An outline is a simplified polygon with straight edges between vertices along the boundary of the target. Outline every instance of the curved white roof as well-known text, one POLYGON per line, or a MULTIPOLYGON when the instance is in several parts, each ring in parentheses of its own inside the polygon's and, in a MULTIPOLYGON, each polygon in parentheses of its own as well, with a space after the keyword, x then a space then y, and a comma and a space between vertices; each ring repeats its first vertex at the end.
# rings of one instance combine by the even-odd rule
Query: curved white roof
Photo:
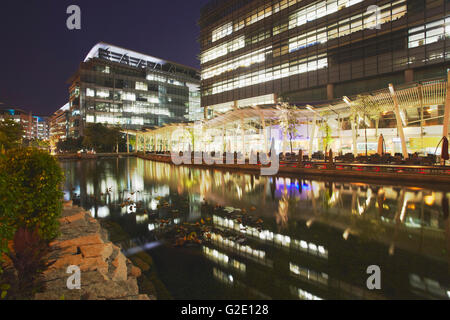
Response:
POLYGON ((167 63, 167 61, 151 56, 147 55, 131 50, 126 49, 116 46, 102 42, 100 42, 93 47, 85 58, 84 62, 86 62, 90 59, 98 57, 98 52, 100 48, 106 50, 131 57, 141 60, 149 61, 158 64, 163 64, 167 63))

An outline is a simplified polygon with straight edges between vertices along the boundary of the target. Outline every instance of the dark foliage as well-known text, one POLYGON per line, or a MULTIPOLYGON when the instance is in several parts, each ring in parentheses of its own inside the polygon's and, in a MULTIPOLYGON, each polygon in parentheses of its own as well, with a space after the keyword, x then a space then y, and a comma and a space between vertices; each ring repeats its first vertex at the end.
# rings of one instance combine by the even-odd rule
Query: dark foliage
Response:
POLYGON ((75 153, 79 151, 83 148, 82 141, 83 143, 83 138, 81 137, 76 139, 74 138, 68 138, 65 140, 61 140, 56 144, 56 148, 58 152, 67 153, 75 153))
POLYGON ((50 251, 48 242, 39 236, 38 228, 32 231, 24 228, 19 228, 15 234, 13 242, 13 252, 9 254, 12 261, 17 272, 17 284, 13 286, 14 290, 12 294, 15 298, 30 299, 36 291, 42 289, 41 274, 44 271, 51 265, 47 263, 47 258, 50 251))

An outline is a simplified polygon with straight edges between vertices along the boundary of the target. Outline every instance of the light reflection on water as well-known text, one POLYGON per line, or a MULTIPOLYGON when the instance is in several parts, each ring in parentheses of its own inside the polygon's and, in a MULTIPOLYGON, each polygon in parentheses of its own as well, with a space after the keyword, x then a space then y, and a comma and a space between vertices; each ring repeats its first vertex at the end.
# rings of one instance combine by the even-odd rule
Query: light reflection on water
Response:
POLYGON ((182 218, 173 219, 171 223, 196 222, 202 217, 201 202, 242 209, 265 220, 262 230, 249 228, 245 230, 235 221, 214 214, 213 224, 248 240, 243 244, 213 234, 211 242, 198 249, 174 249, 168 246, 161 246, 151 251, 162 279, 174 297, 180 299, 252 299, 341 299, 450 298, 449 270, 450 244, 447 190, 317 180, 307 179, 259 177, 248 174, 195 169, 131 158, 70 162, 62 162, 67 177, 65 198, 72 197, 97 218, 110 219, 121 224, 131 237, 141 239, 143 248, 154 240, 152 233, 160 227, 149 220, 149 216, 157 214, 159 218, 171 218, 169 210, 157 206, 167 202, 174 206, 184 201, 187 207, 174 208, 184 212, 182 218), (366 289, 366 268, 371 265, 379 265, 382 270, 382 291, 373 292, 366 289))

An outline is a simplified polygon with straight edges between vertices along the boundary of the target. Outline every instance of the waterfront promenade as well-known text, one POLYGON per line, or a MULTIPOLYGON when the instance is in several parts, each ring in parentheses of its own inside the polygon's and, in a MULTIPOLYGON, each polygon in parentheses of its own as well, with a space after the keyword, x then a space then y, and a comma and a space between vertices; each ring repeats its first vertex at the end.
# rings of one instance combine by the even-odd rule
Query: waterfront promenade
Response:
MULTIPOLYGON (((450 166, 437 166, 397 165, 375 164, 351 163, 337 162, 331 163, 323 161, 305 161, 301 163, 294 161, 280 161, 280 167, 277 175, 302 175, 328 177, 347 179, 357 179, 390 181, 408 183, 427 183, 450 184, 450 166)), ((220 164, 208 165, 203 162, 202 164, 187 164, 187 166, 208 168, 209 167, 219 169, 260 173, 262 164, 249 164, 247 159, 246 164, 220 164)), ((138 153, 137 156, 143 159, 168 163, 173 163, 170 154, 138 153)))

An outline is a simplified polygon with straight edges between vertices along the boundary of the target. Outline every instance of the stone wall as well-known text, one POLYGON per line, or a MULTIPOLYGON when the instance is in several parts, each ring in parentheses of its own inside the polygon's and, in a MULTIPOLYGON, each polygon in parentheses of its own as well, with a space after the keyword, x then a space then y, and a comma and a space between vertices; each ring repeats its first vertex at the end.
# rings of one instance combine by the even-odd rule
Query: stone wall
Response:
POLYGON ((89 213, 78 207, 73 207, 71 202, 66 202, 64 206, 61 220, 61 234, 51 245, 52 252, 49 261, 55 262, 43 273, 46 286, 45 292, 34 295, 36 300, 155 300, 155 297, 139 294, 137 279, 141 276, 141 270, 133 265, 131 261, 124 256, 119 248, 108 240, 107 232, 102 228, 97 220, 93 219, 89 213), (68 290, 67 285, 67 280, 72 275, 67 273, 67 268, 72 265, 80 267, 81 273, 81 290, 68 290))

